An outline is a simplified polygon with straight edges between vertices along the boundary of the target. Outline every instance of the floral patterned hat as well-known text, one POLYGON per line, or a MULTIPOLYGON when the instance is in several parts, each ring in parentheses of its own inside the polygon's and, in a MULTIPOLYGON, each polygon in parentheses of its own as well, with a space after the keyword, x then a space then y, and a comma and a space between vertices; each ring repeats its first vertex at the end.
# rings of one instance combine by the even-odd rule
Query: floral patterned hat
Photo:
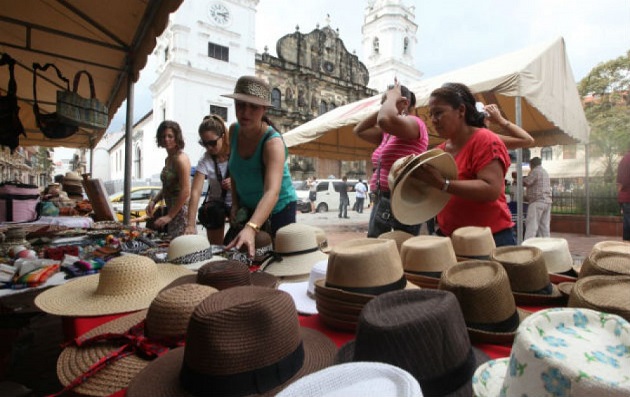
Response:
POLYGON ((490 361, 480 366, 475 372, 473 379, 473 389, 476 397, 520 396, 558 396, 586 397, 595 396, 619 397, 630 395, 630 378, 627 373, 630 366, 630 323, 618 316, 588 309, 556 308, 537 312, 526 319, 520 326, 509 357, 490 361))

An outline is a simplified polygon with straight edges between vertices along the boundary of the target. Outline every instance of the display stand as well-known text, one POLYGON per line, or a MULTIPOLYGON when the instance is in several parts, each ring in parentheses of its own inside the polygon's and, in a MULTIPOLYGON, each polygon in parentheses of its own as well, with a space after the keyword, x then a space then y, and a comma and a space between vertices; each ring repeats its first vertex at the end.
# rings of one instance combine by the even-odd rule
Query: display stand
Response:
POLYGON ((98 178, 94 179, 90 177, 91 174, 88 173, 82 174, 83 178, 83 186, 90 202, 94 213, 94 220, 98 222, 101 221, 117 221, 116 214, 106 194, 106 190, 102 181, 98 178))

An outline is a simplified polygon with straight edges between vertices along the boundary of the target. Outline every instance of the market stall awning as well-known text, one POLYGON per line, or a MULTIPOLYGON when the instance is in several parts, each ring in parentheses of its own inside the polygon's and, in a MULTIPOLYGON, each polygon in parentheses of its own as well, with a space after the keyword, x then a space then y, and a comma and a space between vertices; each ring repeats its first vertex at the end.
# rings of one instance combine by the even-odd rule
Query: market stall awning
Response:
MULTIPOLYGON (((136 81, 156 43, 156 39, 167 26, 169 14, 178 8, 183 0, 113 0, 103 1, 69 0, 0 0, 0 52, 6 52, 17 61, 16 76, 21 120, 26 130, 27 138, 20 137, 20 146, 36 145, 50 147, 94 148, 106 130, 81 129, 77 134, 64 139, 54 140, 45 137, 37 127, 32 109, 33 97, 33 82, 32 63, 54 63, 71 82, 76 72, 85 69, 93 76, 97 99, 108 106, 110 120, 127 97, 128 78, 136 81)), ((44 73, 37 81, 37 97, 43 112, 55 112, 56 92, 62 88, 53 71, 44 73)), ((7 92, 8 69, 0 67, 0 86, 3 95, 7 92)), ((79 93, 85 97, 89 97, 88 81, 81 81, 79 93)))
MULTIPOLYGON (((479 101, 486 103, 496 103, 511 121, 517 121, 516 97, 520 97, 522 126, 534 137, 536 146, 546 146, 588 142, 589 128, 566 53, 564 40, 560 38, 552 42, 521 50, 461 69, 407 85, 417 96, 417 114, 424 119, 430 131, 430 144, 434 145, 442 141, 428 120, 428 104, 430 93, 446 82, 460 82, 469 86, 479 101)), ((353 136, 352 130, 357 123, 380 106, 380 94, 338 108, 284 134, 285 139, 291 153, 316 157, 349 160, 368 158, 374 147, 359 140, 353 136)))

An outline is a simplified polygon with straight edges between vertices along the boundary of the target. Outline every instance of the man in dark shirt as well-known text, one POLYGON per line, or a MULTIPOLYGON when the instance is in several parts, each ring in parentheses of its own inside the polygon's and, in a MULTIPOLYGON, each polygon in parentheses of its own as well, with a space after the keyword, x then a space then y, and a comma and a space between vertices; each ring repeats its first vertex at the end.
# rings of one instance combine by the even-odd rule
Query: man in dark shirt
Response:
POLYGON ((623 217, 623 240, 630 241, 630 144, 629 142, 627 151, 619 163, 616 183, 617 181, 618 200, 620 204, 623 217))
POLYGON ((340 198, 339 211, 338 218, 349 218, 347 215, 347 211, 349 204, 349 198, 348 193, 349 187, 347 181, 347 176, 343 176, 339 188, 340 198))

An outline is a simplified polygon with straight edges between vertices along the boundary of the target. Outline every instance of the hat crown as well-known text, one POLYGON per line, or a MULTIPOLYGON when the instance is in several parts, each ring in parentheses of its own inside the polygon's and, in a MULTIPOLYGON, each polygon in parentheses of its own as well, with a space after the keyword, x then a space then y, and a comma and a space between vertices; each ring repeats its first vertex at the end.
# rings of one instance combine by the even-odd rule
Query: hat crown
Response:
POLYGON ((175 260, 184 256, 204 251, 210 248, 210 244, 206 236, 200 235, 183 235, 175 238, 170 242, 166 260, 170 261, 175 260))
POLYGON ((259 98, 263 100, 270 101, 271 97, 271 93, 270 86, 263 80, 254 76, 243 76, 238 79, 234 90, 234 94, 243 94, 253 96, 259 98))
POLYGON ((579 278, 595 275, 630 275, 630 254, 626 254, 621 252, 608 251, 592 250, 588 257, 584 261, 580 270, 579 278))
POLYGON ((293 223, 278 229, 275 240, 275 252, 279 254, 289 254, 309 250, 315 249, 319 247, 317 242, 315 230, 310 227, 306 227, 297 223, 293 223))
POLYGON ((567 240, 563 238, 543 237, 534 237, 523 241, 522 246, 531 246, 536 247, 542 250, 545 264, 549 273, 561 273, 572 269, 573 261, 567 240))
POLYGON ((401 252, 402 246, 404 244, 402 243, 415 236, 407 232, 400 230, 395 230, 388 232, 384 233, 378 236, 379 239, 387 239, 392 240, 396 243, 398 251, 401 252))
POLYGON ((520 246, 505 246, 496 248, 492 252, 490 259, 500 263, 507 272, 511 287, 513 292, 532 292, 540 290, 548 286, 550 282, 549 274, 546 267, 542 254, 542 250, 536 247, 520 246))
POLYGON ((572 289, 567 306, 577 308, 581 307, 614 314, 618 315, 630 322, 630 276, 614 275, 596 275, 578 279, 572 289))
POLYGON ((207 263, 200 268, 197 273, 197 282, 206 285, 211 286, 219 290, 222 290, 238 286, 251 285, 252 281, 251 274, 247 265, 239 261, 233 260, 222 260, 207 263))
POLYGON ((456 264, 457 260, 451 241, 450 237, 432 236, 423 236, 411 237, 403 243, 400 254, 404 270, 414 272, 440 272, 456 264))
POLYGON ((108 261, 105 266, 101 269, 98 280, 98 285, 95 294, 98 295, 109 296, 130 295, 139 294, 149 291, 154 291, 157 293, 161 287, 157 266, 154 261, 149 258, 143 256, 131 254, 114 258, 108 261))
POLYGON ((467 257, 485 257, 489 258, 493 249, 496 247, 490 227, 468 226, 456 229, 451 235, 452 244, 456 255, 467 257))

